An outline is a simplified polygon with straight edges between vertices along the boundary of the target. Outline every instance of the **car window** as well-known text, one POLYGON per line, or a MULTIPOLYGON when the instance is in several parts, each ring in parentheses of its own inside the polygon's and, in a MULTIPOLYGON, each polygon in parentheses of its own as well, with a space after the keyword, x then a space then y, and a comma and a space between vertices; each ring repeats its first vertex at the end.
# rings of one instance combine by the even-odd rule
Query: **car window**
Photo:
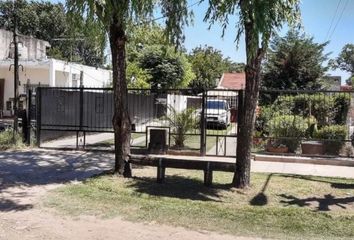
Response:
POLYGON ((225 109, 226 107, 225 103, 221 101, 207 101, 207 108, 210 109, 225 109))

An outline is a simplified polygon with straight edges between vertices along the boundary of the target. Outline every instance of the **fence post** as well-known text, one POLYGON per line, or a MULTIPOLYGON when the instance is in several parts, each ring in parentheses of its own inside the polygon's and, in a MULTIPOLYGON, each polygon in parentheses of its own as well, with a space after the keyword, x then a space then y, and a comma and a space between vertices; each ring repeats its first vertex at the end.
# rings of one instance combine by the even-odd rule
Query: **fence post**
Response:
POLYGON ((41 128, 41 94, 42 90, 39 86, 36 90, 36 141, 37 147, 40 147, 40 138, 41 132, 40 134, 41 128))
POLYGON ((206 93, 207 92, 203 91, 202 98, 202 106, 200 120, 200 133, 201 131, 200 138, 200 154, 201 156, 205 156, 206 154, 206 132, 205 115, 205 109, 206 93))
POLYGON ((80 101, 79 105, 80 109, 80 123, 79 130, 82 131, 83 125, 83 99, 84 101, 83 96, 83 87, 84 89, 83 80, 83 71, 80 71, 80 98, 79 102, 80 101))
POLYGON ((32 98, 32 90, 30 89, 28 89, 27 98, 27 126, 25 126, 27 129, 27 133, 26 144, 29 145, 31 144, 31 114, 32 98))

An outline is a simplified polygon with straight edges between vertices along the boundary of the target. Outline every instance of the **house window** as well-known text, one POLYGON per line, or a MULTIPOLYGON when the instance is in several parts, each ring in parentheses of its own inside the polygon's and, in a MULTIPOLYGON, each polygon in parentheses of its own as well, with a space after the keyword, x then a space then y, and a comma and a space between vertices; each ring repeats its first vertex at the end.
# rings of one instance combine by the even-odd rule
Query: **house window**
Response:
POLYGON ((72 74, 72 87, 79 87, 80 79, 80 75, 78 74, 72 74))

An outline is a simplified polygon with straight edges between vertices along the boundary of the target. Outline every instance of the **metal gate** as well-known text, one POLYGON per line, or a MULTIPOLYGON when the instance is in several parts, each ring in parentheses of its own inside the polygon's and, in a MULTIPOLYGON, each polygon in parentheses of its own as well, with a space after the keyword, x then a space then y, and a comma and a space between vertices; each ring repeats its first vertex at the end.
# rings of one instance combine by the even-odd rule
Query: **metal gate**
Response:
MULTIPOLYGON (((237 103, 238 91, 216 89, 198 92, 192 89, 177 89, 153 91, 149 89, 128 89, 128 109, 132 125, 132 146, 146 148, 149 141, 149 131, 154 128, 163 128, 168 130, 168 142, 170 148, 174 149, 176 137, 179 133, 177 127, 172 126, 171 121, 188 112, 190 121, 195 121, 195 127, 184 133, 186 150, 199 151, 201 155, 235 156, 236 152, 237 112, 237 103)), ((76 148, 81 144, 85 147, 91 147, 86 141, 88 137, 92 138, 99 133, 113 133, 112 123, 113 111, 113 93, 111 88, 62 88, 40 87, 36 90, 37 120, 37 141, 38 145, 49 140, 55 140, 72 137, 76 141, 71 148, 76 148)))

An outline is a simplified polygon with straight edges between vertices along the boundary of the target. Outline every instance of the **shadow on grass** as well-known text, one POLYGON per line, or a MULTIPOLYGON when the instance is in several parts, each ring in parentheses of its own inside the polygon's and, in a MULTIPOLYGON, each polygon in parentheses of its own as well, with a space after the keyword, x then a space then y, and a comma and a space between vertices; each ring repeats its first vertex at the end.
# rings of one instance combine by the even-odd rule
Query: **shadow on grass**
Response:
POLYGON ((354 197, 351 197, 337 198, 330 194, 326 194, 323 198, 319 197, 300 198, 290 195, 281 194, 280 196, 286 199, 287 200, 281 200, 280 202, 285 204, 288 205, 295 205, 301 207, 305 207, 313 205, 317 203, 318 205, 319 206, 315 209, 318 211, 331 211, 330 206, 337 206, 343 209, 347 209, 346 205, 354 203, 354 197))
POLYGON ((279 175, 281 176, 289 178, 293 178, 305 180, 310 181, 330 184, 332 188, 341 189, 354 189, 354 183, 339 183, 335 181, 332 181, 329 179, 322 178, 309 176, 293 175, 294 174, 289 175, 283 174, 284 175, 279 175))
POLYGON ((261 191, 254 197, 250 200, 250 205, 255 206, 264 206, 268 204, 268 198, 266 194, 265 193, 266 190, 273 175, 273 173, 269 174, 263 186, 261 191))
POLYGON ((135 181, 130 184, 130 185, 136 192, 146 194, 153 196, 168 197, 174 198, 195 200, 202 201, 208 201, 221 202, 220 198, 221 198, 220 192, 223 190, 228 190, 232 186, 229 184, 214 184, 213 187, 208 187, 204 186, 202 181, 197 179, 188 178, 176 175, 171 176, 167 176, 164 183, 160 184, 156 182, 156 178, 142 177, 135 177, 135 181))

